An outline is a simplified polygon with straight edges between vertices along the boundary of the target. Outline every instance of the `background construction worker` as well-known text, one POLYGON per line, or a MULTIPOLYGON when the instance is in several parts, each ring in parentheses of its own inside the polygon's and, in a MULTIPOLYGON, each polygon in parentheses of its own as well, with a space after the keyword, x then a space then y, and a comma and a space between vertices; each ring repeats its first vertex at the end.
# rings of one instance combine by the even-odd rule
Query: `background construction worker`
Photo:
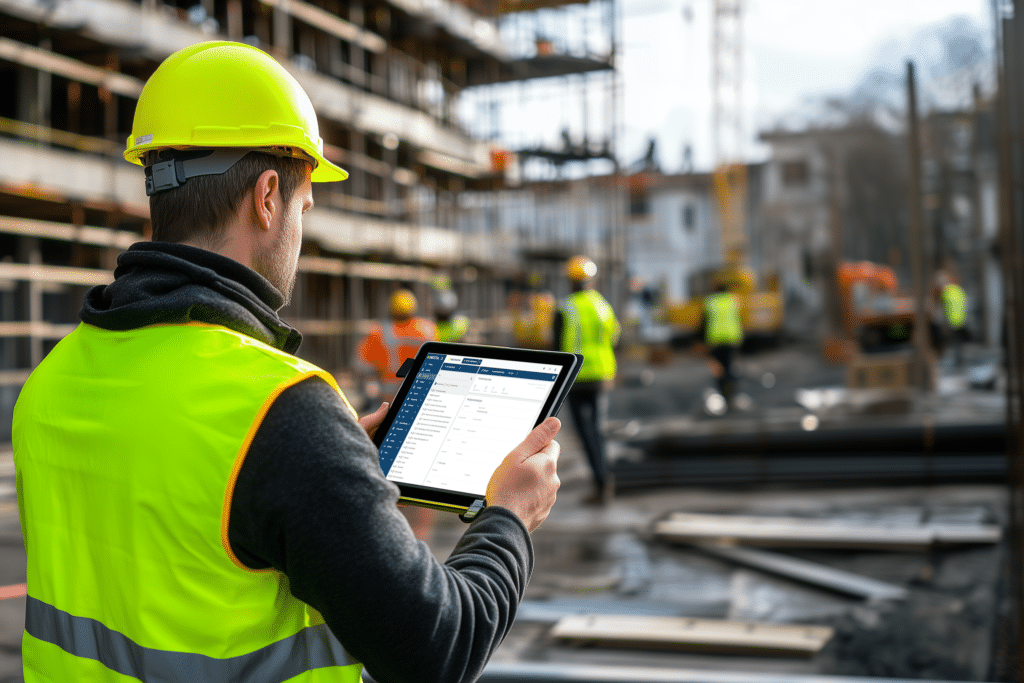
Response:
POLYGON ((424 342, 437 340, 436 326, 430 321, 416 315, 418 308, 417 299, 410 290, 403 288, 392 293, 389 302, 389 319, 375 323, 369 333, 361 341, 356 352, 356 367, 368 379, 365 383, 367 398, 371 401, 382 400, 391 401, 403 381, 395 376, 405 359, 414 357, 424 342))
POLYGON ((548 419, 505 459, 487 486, 488 503, 443 565, 414 536, 396 507, 398 488, 383 477, 371 438, 386 408, 358 420, 329 373, 294 356, 302 337, 277 316, 292 290, 300 251, 303 213, 313 207, 312 182, 342 181, 347 174, 324 158, 313 107, 297 81, 270 56, 248 45, 214 41, 179 50, 159 67, 142 90, 125 158, 145 167, 155 242, 135 244, 119 257, 113 283, 88 291, 78 327, 55 346, 23 386, 14 412, 13 441, 19 508, 27 553, 27 608, 22 653, 26 682, 153 680, 177 682, 311 679, 358 683, 364 666, 377 681, 420 683, 475 680, 508 631, 534 561, 529 533, 547 517, 557 491, 557 419, 548 419))
POLYGON ((740 304, 737 296, 728 290, 728 286, 723 281, 715 281, 713 288, 713 293, 704 297, 701 330, 705 345, 705 350, 710 356, 710 365, 717 380, 718 390, 725 400, 727 406, 731 405, 735 392, 735 377, 732 369, 734 356, 743 341, 743 334, 740 313, 740 304))
MULTIPOLYGON (((410 290, 402 288, 395 291, 390 297, 389 306, 390 319, 375 323, 371 331, 361 342, 357 350, 357 366, 368 376, 365 384, 367 397, 372 402, 379 400, 392 401, 403 380, 395 376, 404 361, 415 356, 422 344, 427 341, 436 341, 437 335, 435 325, 427 319, 416 316, 418 305, 417 299, 410 290)), ((408 521, 417 539, 430 543, 437 514, 434 510, 417 507, 403 507, 401 511, 408 521)))
POLYGON ((612 308, 600 293, 592 289, 593 279, 597 272, 596 264, 585 256, 575 256, 566 263, 566 274, 570 280, 572 292, 562 304, 555 318, 554 335, 562 351, 581 353, 586 357, 582 368, 566 399, 594 477, 594 491, 583 502, 590 504, 607 504, 611 500, 614 490, 614 483, 607 467, 604 439, 601 429, 603 394, 614 379, 616 371, 614 348, 618 341, 621 328, 612 308))
POLYGON ((458 298, 451 286, 451 282, 446 278, 437 278, 433 283, 434 291, 434 311, 437 340, 443 342, 456 343, 464 341, 470 327, 470 321, 468 317, 456 312, 458 305, 458 298))
POLYGON ((963 345, 967 337, 966 321, 967 309, 967 299, 964 290, 955 280, 952 274, 942 269, 936 276, 937 297, 941 303, 942 313, 942 323, 940 327, 939 339, 946 343, 941 344, 943 350, 948 345, 952 345, 954 367, 961 367, 963 359, 963 345))
POLYGON ((522 348, 539 349, 549 349, 555 346, 553 332, 553 328, 556 309, 556 301, 554 295, 548 291, 536 291, 529 294, 527 301, 528 310, 524 311, 519 308, 513 308, 513 333, 517 346, 522 348))

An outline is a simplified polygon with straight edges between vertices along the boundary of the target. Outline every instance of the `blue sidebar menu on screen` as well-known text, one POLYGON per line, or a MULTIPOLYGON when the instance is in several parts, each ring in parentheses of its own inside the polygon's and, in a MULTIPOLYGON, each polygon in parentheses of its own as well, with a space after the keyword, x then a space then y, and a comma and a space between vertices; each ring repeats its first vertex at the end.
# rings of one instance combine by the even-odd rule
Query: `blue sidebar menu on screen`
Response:
POLYGON ((427 354, 379 451, 379 461, 386 478, 394 482, 454 491, 483 496, 491 475, 507 454, 524 439, 534 426, 558 376, 559 366, 525 362, 440 354, 427 354))

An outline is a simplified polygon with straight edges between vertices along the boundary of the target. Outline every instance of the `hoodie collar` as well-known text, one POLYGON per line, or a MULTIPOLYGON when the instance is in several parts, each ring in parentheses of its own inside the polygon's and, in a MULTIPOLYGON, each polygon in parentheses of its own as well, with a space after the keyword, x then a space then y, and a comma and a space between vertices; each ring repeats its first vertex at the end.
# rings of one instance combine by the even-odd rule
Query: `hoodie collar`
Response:
POLYGON ((180 324, 195 322, 221 325, 293 354, 301 342, 301 334, 282 321, 276 312, 284 303, 284 296, 262 276, 237 261, 213 252, 182 244, 162 242, 139 242, 119 256, 113 284, 91 288, 86 296, 80 316, 85 323, 108 330, 129 330, 156 324, 180 324))

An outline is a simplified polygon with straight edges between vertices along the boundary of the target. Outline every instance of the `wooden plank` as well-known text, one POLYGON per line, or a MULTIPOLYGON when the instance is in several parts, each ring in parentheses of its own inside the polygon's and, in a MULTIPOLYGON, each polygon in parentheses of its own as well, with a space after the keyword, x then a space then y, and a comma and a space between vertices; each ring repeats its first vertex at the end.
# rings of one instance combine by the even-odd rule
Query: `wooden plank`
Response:
POLYGON ((833 568, 828 566, 758 549, 710 544, 698 544, 697 547, 711 555, 788 578, 857 597, 873 600, 904 599, 908 593, 904 588, 857 574, 833 568))
POLYGON ((33 337, 39 337, 47 339, 61 339, 75 329, 76 324, 56 324, 40 321, 9 321, 0 323, 0 338, 33 337))
POLYGON ((1002 536, 1002 529, 996 525, 972 525, 950 524, 930 524, 926 526, 933 531, 935 544, 941 545, 962 544, 989 544, 998 543, 1002 536))
POLYGON ((0 116, 0 131, 19 137, 65 146, 81 151, 107 154, 113 156, 119 156, 124 147, 123 143, 114 142, 106 139, 82 135, 0 116))
POLYGON ((789 625, 751 622, 674 617, 616 615, 570 615, 560 620, 551 630, 552 637, 577 643, 672 649, 707 652, 793 656, 811 656, 820 651, 833 635, 833 629, 826 627, 789 625))
POLYGON ((434 277, 434 271, 427 267, 362 261, 348 261, 326 257, 312 256, 300 256, 298 266, 300 272, 318 273, 338 276, 345 275, 370 279, 387 280, 396 280, 428 282, 434 277))
POLYGON ((655 524, 655 534, 667 540, 691 543, 707 542, 730 543, 769 547, 812 547, 896 550, 924 550, 932 546, 935 534, 928 528, 901 528, 877 526, 850 526, 803 519, 688 514, 677 513, 668 519, 655 524))
POLYGON ((34 46, 18 42, 5 37, 0 37, 0 59, 13 62, 80 82, 105 88, 113 93, 137 99, 141 93, 144 84, 142 80, 111 70, 95 66, 34 46))
POLYGON ((34 264, 0 262, 0 279, 48 282, 79 285, 90 285, 109 284, 113 279, 112 273, 108 271, 92 269, 34 264))
POLYGON ((804 518, 672 513, 663 529, 667 534, 681 540, 684 536, 708 540, 721 539, 741 542, 747 545, 788 545, 805 546, 819 544, 823 547, 873 547, 918 549, 937 544, 989 544, 999 542, 1002 535, 1001 528, 996 525, 930 523, 910 525, 884 522, 808 519, 804 518))
POLYGON ((92 226, 75 226, 70 224, 4 216, 0 216, 0 233, 18 234, 22 235, 116 248, 123 250, 140 241, 144 241, 142 235, 133 232, 92 226))
POLYGON ((308 319, 289 320, 288 324, 307 336, 327 336, 351 334, 366 334, 370 332, 373 324, 378 321, 370 319, 355 321, 339 319, 330 320, 308 319))
POLYGON ((301 0, 259 0, 265 5, 278 8, 295 18, 348 42, 354 43, 367 50, 378 54, 384 52, 387 47, 387 42, 381 37, 316 6, 301 0))
POLYGON ((31 370, 25 369, 23 370, 0 370, 0 386, 16 386, 24 384, 31 373, 31 370))

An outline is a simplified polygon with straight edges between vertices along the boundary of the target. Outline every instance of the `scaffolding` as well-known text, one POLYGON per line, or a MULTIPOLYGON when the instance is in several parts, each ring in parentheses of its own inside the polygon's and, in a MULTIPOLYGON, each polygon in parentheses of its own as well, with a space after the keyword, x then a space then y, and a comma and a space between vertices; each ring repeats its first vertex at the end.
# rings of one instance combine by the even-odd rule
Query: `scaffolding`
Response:
POLYGON ((521 245, 521 258, 513 287, 525 290, 546 289, 558 295, 567 294, 562 268, 566 258, 584 252, 599 264, 600 288, 608 292, 614 306, 621 304, 625 288, 625 192, 617 155, 621 110, 619 76, 615 68, 618 41, 617 8, 613 0, 476 0, 482 13, 496 18, 498 29, 512 50, 520 77, 514 83, 496 75, 489 84, 472 90, 468 117, 476 134, 508 150, 515 173, 498 192, 476 185, 480 192, 465 196, 464 219, 471 230, 512 235, 521 245))
POLYGON ((89 287, 110 282, 118 253, 152 234, 141 172, 120 158, 143 83, 165 57, 183 47, 213 38, 243 41, 271 52, 305 88, 317 111, 327 158, 350 171, 348 182, 314 186, 315 207, 304 218, 304 240, 292 302, 280 315, 306 336, 299 354, 332 372, 345 384, 356 342, 387 310, 388 295, 398 286, 411 287, 420 299, 422 314, 430 314, 431 280, 440 275, 449 278, 481 341, 508 344, 507 283, 519 271, 520 245, 515 239, 462 230, 460 199, 468 190, 494 192, 507 186, 507 148, 470 130, 458 117, 458 105, 466 88, 599 72, 610 67, 584 54, 555 50, 529 55, 511 48, 502 22, 525 11, 548 12, 543 3, 511 5, 431 0, 64 0, 43 4, 28 0, 0 0, 0 90, 0 249, 0 406, 7 428, 19 387, 52 346, 77 324, 81 300, 89 287))

